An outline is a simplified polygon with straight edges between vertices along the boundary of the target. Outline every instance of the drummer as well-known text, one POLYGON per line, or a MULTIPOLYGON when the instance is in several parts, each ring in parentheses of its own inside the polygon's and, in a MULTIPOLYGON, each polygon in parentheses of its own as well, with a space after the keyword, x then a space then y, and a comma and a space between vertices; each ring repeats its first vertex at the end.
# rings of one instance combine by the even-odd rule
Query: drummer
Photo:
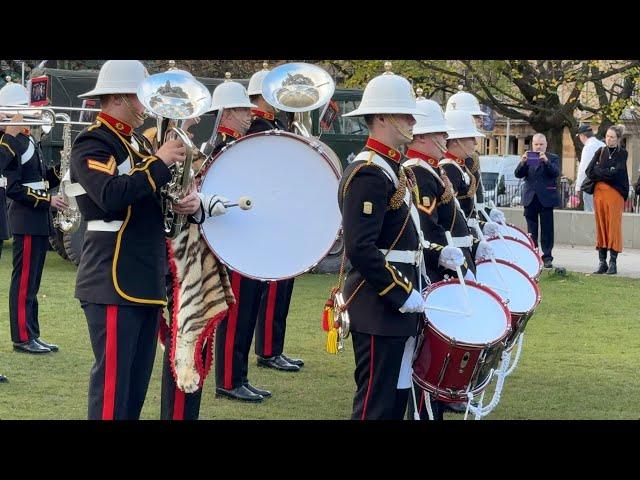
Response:
MULTIPOLYGON (((415 96, 408 80, 390 71, 391 65, 387 61, 385 74, 375 77, 367 84, 359 108, 343 116, 363 116, 369 130, 369 136, 364 149, 345 170, 339 186, 338 202, 342 214, 346 255, 353 266, 345 281, 344 293, 350 317, 356 367, 355 373, 356 389, 351 419, 403 419, 405 414, 410 386, 410 364, 425 303, 420 291, 421 237, 418 215, 409 194, 407 204, 404 199, 407 187, 411 187, 411 171, 407 173, 400 163, 402 156, 399 149, 411 141, 415 115, 423 114, 416 107, 415 96)), ((437 263, 439 258, 449 259, 449 266, 461 265, 464 260, 458 249, 432 244, 424 251, 426 263, 437 263)))
MULTIPOLYGON (((237 272, 227 269, 236 301, 230 308, 227 316, 218 326, 215 337, 215 361, 216 395, 236 400, 257 403, 272 395, 270 391, 254 387, 248 380, 248 358, 265 282, 246 277, 237 272)), ((229 80, 230 74, 226 73, 227 80, 213 91, 212 110, 223 111, 213 154, 218 153, 224 146, 241 138, 247 133, 252 121, 252 112, 257 106, 250 101, 247 91, 243 85, 229 80)))
MULTIPOLYGON (((408 146, 406 154, 408 160, 402 164, 413 171, 417 184, 417 200, 421 226, 424 237, 431 242, 446 243, 445 232, 449 231, 464 255, 466 261, 461 268, 463 274, 470 268, 475 272, 475 260, 485 258, 490 254, 491 248, 487 242, 473 243, 463 213, 459 208, 451 182, 438 164, 446 151, 445 142, 451 129, 445 121, 441 107, 435 102, 422 97, 422 90, 418 89, 417 107, 425 115, 416 117, 416 123, 413 128, 413 140, 408 146)), ((436 282, 455 275, 455 266, 442 262, 437 269, 426 268, 431 282, 436 282)), ((442 420, 445 403, 432 401, 433 419, 442 420)), ((422 419, 427 418, 422 391, 415 388, 420 393, 418 403, 422 419)))

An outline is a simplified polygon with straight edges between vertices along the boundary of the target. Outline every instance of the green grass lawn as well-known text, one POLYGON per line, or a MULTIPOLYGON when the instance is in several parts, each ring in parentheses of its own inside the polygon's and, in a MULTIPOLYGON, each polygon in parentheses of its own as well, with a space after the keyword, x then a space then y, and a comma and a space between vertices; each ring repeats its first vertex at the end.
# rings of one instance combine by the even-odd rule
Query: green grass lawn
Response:
MULTIPOLYGON (((640 329, 637 312, 639 280, 575 274, 560 278, 543 272, 541 283, 543 301, 527 328, 523 353, 516 371, 507 379, 500 403, 488 419, 636 419, 640 418, 637 399, 640 395, 640 329)), ((52 252, 48 254, 39 296, 41 332, 43 339, 60 345, 61 352, 38 356, 12 352, 8 321, 8 296, 11 266, 11 246, 6 242, 0 263, 0 371, 9 377, 10 383, 0 385, 0 419, 86 419, 88 374, 93 361, 84 314, 74 296, 75 267, 52 252)), ((343 355, 330 355, 324 352, 325 334, 321 329, 321 314, 329 287, 336 281, 334 275, 305 275, 296 281, 289 319, 285 353, 303 358, 307 364, 296 374, 258 368, 251 353, 249 378, 254 385, 271 390, 274 396, 258 406, 215 398, 213 373, 205 381, 201 412, 201 419, 349 419, 355 385, 353 378, 354 359, 350 339, 343 355)), ((142 418, 159 419, 161 354, 159 348, 142 418)), ((447 413, 447 420, 462 417, 447 413)))

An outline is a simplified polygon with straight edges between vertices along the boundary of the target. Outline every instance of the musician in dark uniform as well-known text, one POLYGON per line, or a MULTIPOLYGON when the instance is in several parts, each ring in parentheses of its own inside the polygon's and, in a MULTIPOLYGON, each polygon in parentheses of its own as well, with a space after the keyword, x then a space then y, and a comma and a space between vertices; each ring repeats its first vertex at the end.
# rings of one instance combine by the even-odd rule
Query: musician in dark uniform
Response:
MULTIPOLYGON (((419 97, 417 101, 417 107, 425 115, 417 117, 417 123, 413 126, 414 140, 409 144, 406 156, 409 159, 402 164, 413 171, 416 178, 418 207, 423 235, 429 242, 447 243, 445 232, 449 231, 467 260, 461 268, 464 275, 468 266, 473 266, 476 253, 471 247, 461 245, 466 240, 469 245, 472 240, 464 215, 459 209, 451 183, 446 175, 438 165, 446 149, 446 139, 450 128, 446 123, 441 108, 436 102, 419 97)), ((430 281, 434 283, 456 275, 454 264, 444 265, 440 262, 438 270, 427 269, 430 281)), ((428 419, 423 392, 415 383, 416 399, 421 418, 428 419)), ((433 419, 442 421, 446 403, 431 400, 433 419)), ((480 255, 488 255, 486 244, 479 251, 480 255)), ((413 412, 413 402, 410 400, 410 412, 413 412)), ((423 90, 418 89, 419 96, 423 90)))
MULTIPOLYGON (((257 362, 259 366, 285 371, 297 371, 305 364, 302 360, 288 357, 283 352, 286 328, 286 321, 289 310, 294 284, 294 278, 285 280, 268 282, 264 287, 255 332, 255 352, 257 356, 257 362)), ((265 62, 262 70, 258 71, 251 77, 248 88, 251 103, 256 104, 257 108, 252 109, 253 120, 247 134, 255 133, 274 129, 288 131, 287 126, 275 116, 277 110, 262 97, 262 81, 269 71, 265 62)))
POLYGON ((412 203, 412 176, 399 164, 403 157, 398 149, 412 140, 412 126, 418 113, 412 88, 406 79, 388 71, 367 83, 359 108, 344 116, 363 115, 370 132, 365 148, 344 171, 339 187, 338 202, 342 213, 346 255, 353 266, 346 279, 343 293, 350 317, 356 367, 355 378, 357 388, 353 404, 352 419, 402 419, 405 413, 410 385, 411 360, 425 304, 421 294, 420 268, 423 254, 427 264, 435 264, 447 247, 423 243, 417 211, 412 203))
MULTIPOLYGON (((149 141, 132 130, 142 125, 144 108, 136 96, 137 87, 148 75, 143 65, 136 60, 111 60, 102 65, 95 88, 80 97, 100 97, 102 109, 94 124, 86 129, 76 138, 71 154, 70 177, 75 200, 87 224, 80 264, 78 270, 75 295, 80 301, 87 320, 95 361, 91 371, 88 394, 88 419, 138 419, 144 402, 155 356, 156 338, 161 310, 166 303, 165 274, 166 249, 160 189, 171 180, 170 166, 185 159, 185 148, 179 140, 168 141, 152 156, 149 141)), ((196 211, 190 207, 183 210, 185 204, 201 206, 195 192, 174 207, 176 212, 188 214, 196 211)))
MULTIPOLYGON (((17 135, 23 130, 23 127, 17 126, 7 126, 5 127, 0 127, 0 258, 3 250, 3 241, 11 237, 8 223, 6 207, 6 177, 3 176, 5 170, 15 164, 19 159, 17 153, 19 150, 19 144, 16 139, 17 135)), ((10 120, 12 122, 21 122, 22 116, 18 114, 13 116, 10 120)), ((9 381, 6 376, 0 374, 0 383, 9 381)), ((4 114, 0 113, 0 121, 8 119, 4 114)), ((3 103, 2 98, 0 95, 0 103, 3 103)))
MULTIPOLYGON (((230 306, 227 315, 217 327, 215 337, 215 361, 216 395, 248 402, 261 402, 266 397, 271 396, 271 392, 252 386, 248 379, 248 357, 257 318, 260 301, 264 287, 264 282, 246 277, 237 272, 227 269, 236 303, 230 306)), ((230 75, 226 74, 227 80, 215 88, 212 98, 212 110, 218 111, 218 115, 222 115, 219 126, 214 151, 214 156, 226 145, 244 136, 250 127, 252 119, 251 109, 257 107, 249 99, 246 88, 239 83, 229 81, 230 75)))
MULTIPOLYGON (((9 224, 13 237, 13 268, 9 298, 10 327, 14 350, 35 354, 47 353, 58 350, 58 346, 44 341, 40 337, 37 294, 39 290, 46 254, 49 248, 49 236, 53 229, 50 207, 62 208, 66 206, 59 196, 51 196, 49 189, 59 185, 59 179, 54 169, 45 169, 42 162, 42 154, 39 143, 30 133, 30 129, 23 127, 16 136, 4 135, 3 142, 14 154, 16 159, 10 163, 4 173, 7 179, 6 196, 12 200, 8 212, 9 224)), ((28 92, 22 85, 9 83, 0 92, 1 106, 16 105, 28 105, 28 92)))

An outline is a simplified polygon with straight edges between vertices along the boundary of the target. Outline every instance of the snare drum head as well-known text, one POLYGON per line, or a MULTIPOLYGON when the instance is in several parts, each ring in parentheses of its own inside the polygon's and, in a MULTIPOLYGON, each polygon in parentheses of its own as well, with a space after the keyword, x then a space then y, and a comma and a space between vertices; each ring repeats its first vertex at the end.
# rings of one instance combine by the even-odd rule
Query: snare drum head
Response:
POLYGON ((495 265, 489 260, 484 260, 476 263, 476 278, 478 282, 488 287, 504 300, 508 300, 507 306, 511 312, 518 313, 526 313, 531 311, 536 307, 540 300, 540 292, 536 283, 520 268, 503 260, 497 260, 495 265))
POLYGON ((503 236, 509 236, 520 240, 533 247, 534 245, 531 238, 525 232, 514 225, 510 224, 502 225, 504 224, 499 224, 500 228, 500 232, 501 232, 503 236))
POLYGON ((205 193, 222 195, 234 204, 242 196, 249 196, 253 205, 250 211, 231 206, 224 215, 206 219, 201 228, 205 239, 216 256, 231 269, 248 277, 267 280, 276 280, 294 277, 307 271, 324 258, 335 241, 341 224, 341 217, 337 202, 339 177, 327 155, 312 146, 312 141, 291 133, 262 132, 245 137, 231 144, 217 155, 203 178, 200 190, 205 193))
POLYGON ((488 240, 493 248, 496 259, 500 259, 516 265, 526 272, 532 278, 537 278, 542 270, 542 262, 540 256, 527 244, 517 239, 505 235, 503 240, 498 237, 492 238, 488 240))
POLYGON ((495 343, 507 334, 510 321, 510 314, 499 298, 483 287, 472 281, 465 281, 468 294, 471 311, 469 315, 465 314, 464 293, 461 284, 455 281, 438 282, 425 292, 427 306, 426 313, 428 319, 439 332, 452 339, 469 344, 481 345, 495 343))

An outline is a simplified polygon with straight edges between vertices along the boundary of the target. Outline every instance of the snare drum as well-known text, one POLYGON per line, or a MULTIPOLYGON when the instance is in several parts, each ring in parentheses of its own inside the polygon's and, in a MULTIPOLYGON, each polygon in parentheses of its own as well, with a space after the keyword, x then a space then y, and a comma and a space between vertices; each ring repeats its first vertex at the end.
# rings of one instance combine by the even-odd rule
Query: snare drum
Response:
POLYGON ((519 227, 518 226, 509 223, 505 224, 499 224, 500 229, 500 233, 504 236, 509 236, 520 240, 527 244, 532 248, 535 249, 535 245, 531 236, 519 227))
POLYGON ((413 362, 413 380, 423 389, 429 392, 435 399, 454 402, 467 400, 467 391, 477 395, 489 385, 492 370, 497 367, 507 338, 510 333, 510 314, 504 302, 488 288, 473 281, 465 281, 471 310, 465 313, 464 291, 458 279, 450 279, 433 284, 423 292, 427 305, 426 311, 427 323, 419 340, 420 344, 413 362))
POLYGON ((523 332, 528 321, 532 316, 541 300, 540 290, 538 286, 523 269, 515 265, 497 258, 495 266, 491 260, 483 260, 476 263, 476 277, 478 282, 494 291, 507 303, 511 316, 511 332, 506 341, 506 349, 511 350, 516 343, 517 336, 523 332))
POLYGON ((526 243, 518 239, 508 236, 503 236, 504 240, 498 237, 494 237, 487 240, 493 248, 496 259, 500 259, 512 264, 516 265, 526 272, 531 278, 537 281, 543 268, 543 263, 538 251, 533 249, 526 243))

